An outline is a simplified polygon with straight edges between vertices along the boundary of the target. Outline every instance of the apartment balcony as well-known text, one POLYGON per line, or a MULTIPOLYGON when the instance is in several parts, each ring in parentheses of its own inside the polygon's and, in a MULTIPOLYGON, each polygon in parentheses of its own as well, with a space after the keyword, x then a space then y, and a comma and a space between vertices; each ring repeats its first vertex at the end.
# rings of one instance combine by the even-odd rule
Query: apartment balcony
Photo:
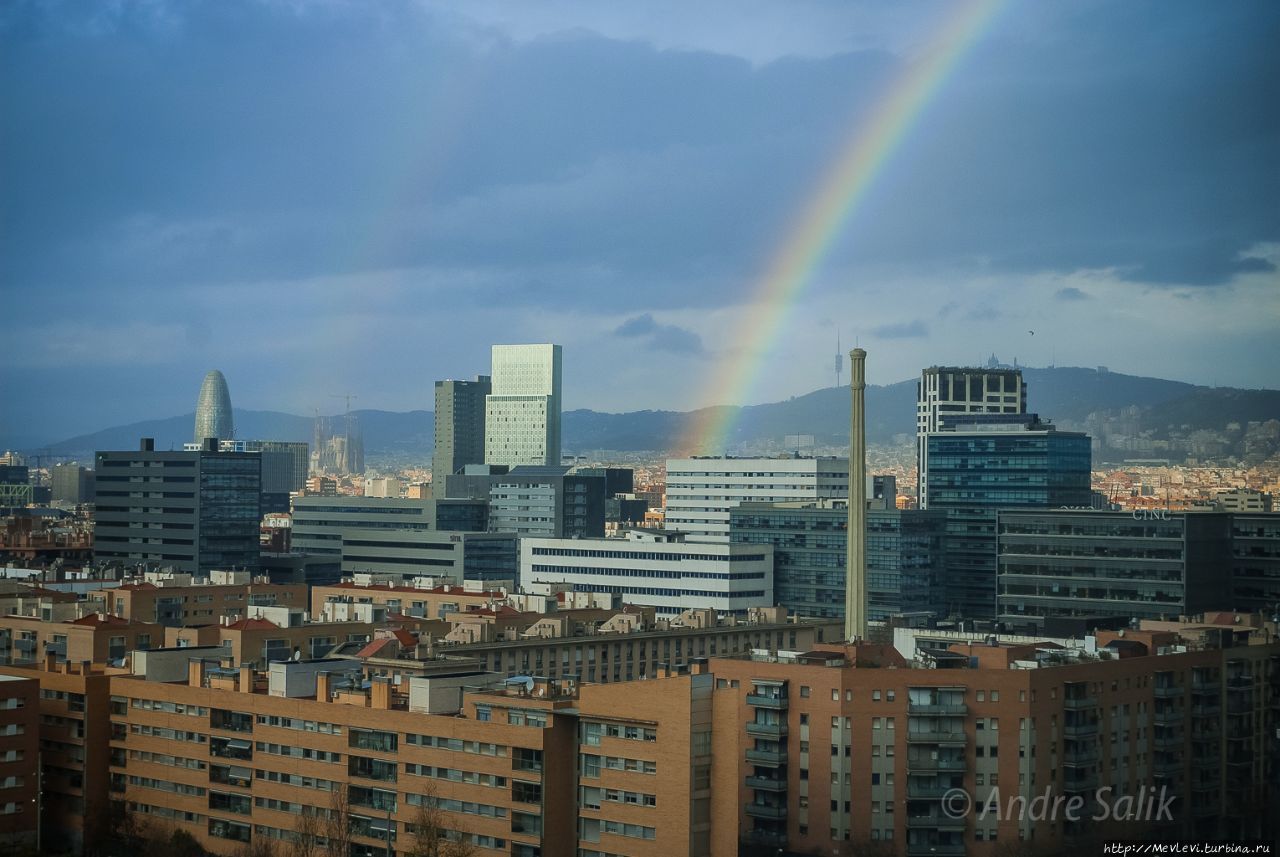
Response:
POLYGON ((748 735, 775 740, 780 740, 788 734, 788 728, 786 723, 765 723, 753 721, 749 721, 746 725, 746 731, 748 735))
POLYGON ((745 804, 745 811, 747 815, 752 817, 773 820, 785 820, 787 816, 787 808, 785 804, 768 804, 752 802, 745 804))
POLYGON ((1216 718, 1220 716, 1221 712, 1221 704, 1216 701, 1199 704, 1193 704, 1190 709, 1192 718, 1216 718))
POLYGON ((907 795, 909 799, 934 800, 940 799, 945 795, 952 790, 952 786, 943 786, 934 784, 920 785, 908 782, 907 795))
POLYGON ((918 815, 907 815, 907 828, 912 829, 939 830, 950 830, 963 831, 965 827, 965 818, 953 818, 944 813, 937 812, 918 815))
POLYGON ((1256 756, 1250 753, 1229 752, 1226 757, 1226 765, 1233 767, 1252 767, 1257 758, 1256 756))
POLYGON ((909 857, 963 857, 966 853, 966 846, 962 843, 908 843, 906 852, 909 857))
POLYGON ((1162 709, 1157 709, 1154 714, 1154 723, 1162 725, 1173 725, 1181 722, 1184 716, 1181 709, 1171 708, 1166 708, 1162 709))
POLYGON ((748 694, 746 697, 747 704, 751 706, 776 710, 784 710, 788 708, 788 698, 785 694, 774 696, 770 695, 748 694))
POLYGON ((1069 792, 1084 792, 1096 790, 1100 781, 1096 772, 1086 772, 1086 773, 1070 777, 1064 777, 1063 786, 1064 791, 1069 792))
POLYGON ((1184 763, 1182 759, 1178 758, 1158 758, 1153 761, 1152 767, 1153 773, 1157 776, 1173 776, 1180 772, 1184 769, 1184 763))
POLYGON ((1184 696, 1184 690, 1181 686, 1175 685, 1157 685, 1154 689, 1154 696, 1159 699, 1169 699, 1184 696))
POLYGON ((1096 737, 1100 728, 1097 723, 1085 723, 1067 724, 1063 726, 1063 735, 1068 738, 1074 738, 1078 739, 1096 737))
POLYGON ((908 713, 914 715, 957 716, 968 716, 968 706, 963 703, 945 704, 923 703, 908 703, 908 713))
POLYGON ((1066 710, 1082 710, 1096 708, 1098 705, 1097 698, 1093 696, 1079 696, 1075 697, 1067 697, 1063 699, 1063 708, 1066 710))
POLYGON ((1064 767, 1075 768, 1091 767, 1097 764, 1100 755, 1097 749, 1080 753, 1067 754, 1063 756, 1062 763, 1064 767))
POLYGON ((776 777, 747 776, 745 782, 747 787, 762 791, 780 792, 787 790, 787 782, 786 778, 776 777))
POLYGON ((769 749, 753 749, 747 749, 745 755, 747 761, 757 764, 769 766, 779 766, 787 763, 787 752, 785 748, 769 749))
POLYGON ((1183 734, 1171 733, 1156 733, 1153 738, 1153 747, 1157 749, 1168 750, 1180 749, 1183 745, 1185 740, 1183 734))
POLYGON ((1220 767, 1222 762, 1222 758, 1220 754, 1214 754, 1212 755, 1193 755, 1191 758, 1191 766, 1204 769, 1216 769, 1220 767))
POLYGON ((1192 679, 1191 691, 1194 696, 1218 696, 1221 692, 1221 682, 1217 680, 1209 680, 1201 681, 1192 679))
POLYGON ((1241 674, 1227 678, 1227 689, 1229 693, 1251 689, 1255 686, 1254 677, 1250 674, 1241 674))
POLYGON ((1253 700, 1248 697, 1229 697, 1227 704, 1227 714, 1230 716, 1241 716, 1253 713, 1254 709, 1253 700))
POLYGON ((920 772, 964 772, 967 768, 967 761, 963 756, 953 757, 929 758, 915 759, 907 758, 907 768, 909 773, 920 772))
POLYGON ((747 840, 750 844, 761 845, 780 848, 785 848, 788 843, 786 832, 763 829, 753 829, 747 835, 747 840))
POLYGON ((941 731, 908 731, 907 736, 908 743, 923 744, 953 744, 964 745, 967 741, 966 736, 961 727, 957 727, 953 730, 941 731))

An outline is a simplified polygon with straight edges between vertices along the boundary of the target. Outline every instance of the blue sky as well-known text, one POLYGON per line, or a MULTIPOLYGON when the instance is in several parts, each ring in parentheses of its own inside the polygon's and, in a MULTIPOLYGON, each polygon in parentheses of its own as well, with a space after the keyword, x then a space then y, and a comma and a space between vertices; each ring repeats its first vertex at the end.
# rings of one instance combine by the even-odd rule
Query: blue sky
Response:
MULTIPOLYGON (((0 8, 0 285, 6 356, 0 363, 0 445, 50 440, 122 422, 191 411, 205 371, 223 369, 236 406, 307 413, 336 408, 332 393, 357 392, 357 407, 430 408, 433 380, 485 372, 491 342, 556 341, 565 345, 566 406, 616 410, 711 405, 704 381, 719 361, 745 359, 740 325, 759 279, 849 137, 934 31, 946 2, 467 3, 246 0, 93 3, 16 1, 0 8)), ((1009 2, 937 92, 813 274, 750 394, 761 402, 829 386, 837 332, 869 349, 869 381, 892 383, 935 363, 971 363, 993 352, 1029 364, 1089 365, 1205 383, 1275 387, 1280 321, 1280 5, 1269 2, 1009 2)))

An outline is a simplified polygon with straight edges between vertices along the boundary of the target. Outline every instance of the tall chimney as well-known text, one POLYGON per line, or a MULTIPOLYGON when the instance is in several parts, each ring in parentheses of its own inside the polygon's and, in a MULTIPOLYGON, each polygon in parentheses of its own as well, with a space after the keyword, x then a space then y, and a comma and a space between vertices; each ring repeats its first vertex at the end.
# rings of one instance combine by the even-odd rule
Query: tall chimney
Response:
POLYGON ((866 494, 865 380, 865 350, 856 348, 850 351, 851 375, 851 401, 849 491, 847 518, 847 532, 845 622, 845 638, 849 640, 865 638, 867 631, 865 545, 866 494))

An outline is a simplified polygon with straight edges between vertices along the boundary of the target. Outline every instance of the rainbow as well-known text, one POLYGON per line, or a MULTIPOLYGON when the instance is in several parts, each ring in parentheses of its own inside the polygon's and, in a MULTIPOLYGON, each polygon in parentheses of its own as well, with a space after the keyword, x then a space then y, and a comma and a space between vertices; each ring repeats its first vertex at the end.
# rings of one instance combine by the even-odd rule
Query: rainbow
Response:
MULTIPOLYGON (((741 340, 753 344, 751 352, 742 358, 721 361, 708 382, 700 401, 746 402, 766 357, 784 330, 789 312, 849 217, 867 196, 869 188, 966 51, 979 40, 1004 0, 968 0, 956 4, 949 18, 941 25, 926 50, 897 77, 877 103, 870 116, 859 120, 837 160, 824 175, 803 215, 768 266, 749 303, 741 340)), ((728 406, 714 406, 695 411, 686 425, 679 448, 682 455, 722 453, 741 409, 728 406)))

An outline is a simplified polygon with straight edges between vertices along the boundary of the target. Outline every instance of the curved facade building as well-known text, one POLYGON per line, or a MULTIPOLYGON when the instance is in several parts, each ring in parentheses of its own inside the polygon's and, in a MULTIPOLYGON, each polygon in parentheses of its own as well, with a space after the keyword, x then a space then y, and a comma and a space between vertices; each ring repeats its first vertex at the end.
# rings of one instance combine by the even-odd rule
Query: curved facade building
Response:
POLYGON ((232 407, 226 380, 220 370, 212 370, 206 374, 200 390, 195 413, 194 440, 197 444, 210 437, 226 440, 234 438, 234 429, 232 407))

